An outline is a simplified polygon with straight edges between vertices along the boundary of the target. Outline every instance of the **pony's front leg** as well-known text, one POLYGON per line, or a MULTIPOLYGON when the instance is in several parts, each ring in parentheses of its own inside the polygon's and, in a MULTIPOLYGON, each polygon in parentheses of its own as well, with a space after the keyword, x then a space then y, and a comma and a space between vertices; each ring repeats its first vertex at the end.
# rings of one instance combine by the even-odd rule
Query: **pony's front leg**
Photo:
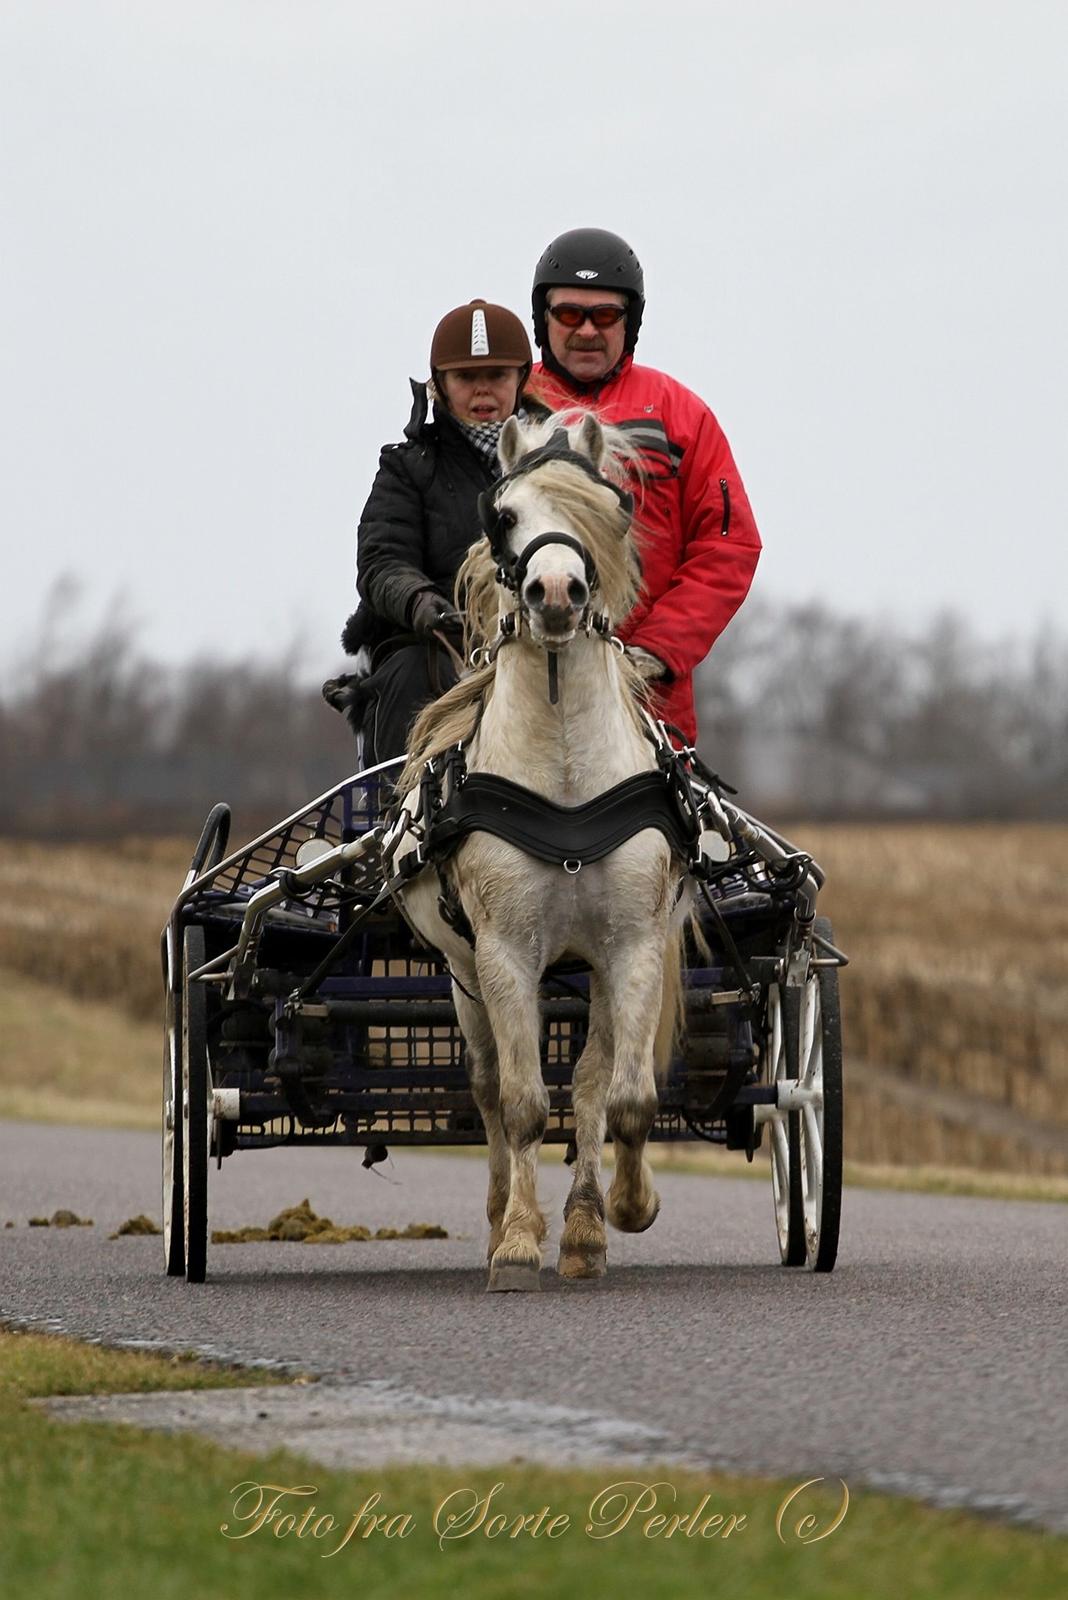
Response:
POLYGON ((663 999, 663 944, 643 942, 619 953, 608 976, 611 993, 615 1054, 607 1101, 607 1128, 614 1145, 615 1170, 606 1205, 608 1221, 623 1232, 641 1232, 653 1224, 660 1204, 644 1149, 658 1107, 653 1052, 663 999))
POLYGON ((490 1259, 489 1290, 530 1290, 540 1288, 541 1247, 546 1233, 546 1220, 538 1204, 536 1188, 538 1155, 547 1120, 549 1097, 541 1073, 538 997, 539 968, 490 934, 480 931, 476 951, 479 985, 496 1044, 499 1075, 499 1113, 509 1157, 509 1184, 500 1240, 490 1259))
POLYGON ((600 1181, 606 1120, 606 1096, 612 1068, 612 1034, 610 1017, 599 979, 590 974, 590 1008, 587 1041, 573 1074, 572 1100, 575 1120, 576 1158, 571 1189, 564 1207, 565 1224, 560 1242, 558 1273, 568 1279, 601 1277, 606 1271, 607 1243, 604 1200, 600 1181))
POLYGON ((454 985, 453 996, 459 1022, 467 1047, 467 1069, 473 1095, 486 1132, 488 1150, 489 1178, 486 1210, 490 1228, 488 1259, 492 1258, 503 1236, 503 1224, 510 1186, 510 1159, 500 1114, 500 1082, 495 1040, 485 1007, 454 985))

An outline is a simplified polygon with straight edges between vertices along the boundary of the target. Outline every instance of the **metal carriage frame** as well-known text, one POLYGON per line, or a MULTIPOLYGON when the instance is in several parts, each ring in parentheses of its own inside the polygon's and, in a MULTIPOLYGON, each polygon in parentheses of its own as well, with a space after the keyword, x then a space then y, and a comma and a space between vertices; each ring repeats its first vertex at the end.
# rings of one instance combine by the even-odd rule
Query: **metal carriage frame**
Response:
MULTIPOLYGON (((289 1143, 363 1146, 365 1167, 384 1158, 390 1145, 434 1146, 485 1143, 484 1129, 467 1084, 448 971, 438 952, 419 947, 388 893, 391 835, 379 802, 387 764, 348 778, 267 833, 227 854, 230 809, 220 804, 209 813, 161 940, 166 1006, 163 1085, 163 1216, 166 1271, 202 1283, 207 1265, 209 1168, 239 1151, 289 1143)), ((745 1152, 751 1162, 768 1128, 776 1228, 782 1264, 829 1272, 837 1255, 842 1181, 842 1058, 837 969, 846 963, 816 905, 824 874, 810 856, 717 792, 705 794, 725 844, 702 858, 702 938, 688 949, 685 1044, 661 1088, 651 1141, 703 1140, 745 1152)), ((543 983, 542 1071, 550 1096, 545 1143, 571 1144, 570 1080, 585 1038, 589 982, 580 965, 550 968, 543 983)))

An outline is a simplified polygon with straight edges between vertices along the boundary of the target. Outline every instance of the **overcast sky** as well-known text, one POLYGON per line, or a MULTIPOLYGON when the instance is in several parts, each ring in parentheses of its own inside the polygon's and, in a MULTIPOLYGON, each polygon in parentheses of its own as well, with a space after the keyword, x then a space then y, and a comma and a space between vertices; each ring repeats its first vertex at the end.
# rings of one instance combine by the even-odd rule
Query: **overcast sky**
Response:
POLYGON ((2 655, 28 634, 58 574, 82 575, 89 620, 124 593, 148 649, 173 662, 200 652, 265 654, 301 638, 309 672, 341 664, 337 635, 352 602, 355 530, 383 442, 398 438, 408 415, 408 375, 425 376, 430 333, 442 312, 479 294, 528 315, 531 267, 549 238, 568 227, 595 224, 625 234, 644 263, 649 304, 637 354, 697 390, 716 412, 734 449, 766 545, 755 588, 771 599, 820 597, 838 609, 911 622, 953 605, 987 635, 1026 634, 1044 620, 1068 630, 1066 90, 1068 5, 932 0, 611 4, 201 0, 0 0, 0 508, 9 621, 2 655))

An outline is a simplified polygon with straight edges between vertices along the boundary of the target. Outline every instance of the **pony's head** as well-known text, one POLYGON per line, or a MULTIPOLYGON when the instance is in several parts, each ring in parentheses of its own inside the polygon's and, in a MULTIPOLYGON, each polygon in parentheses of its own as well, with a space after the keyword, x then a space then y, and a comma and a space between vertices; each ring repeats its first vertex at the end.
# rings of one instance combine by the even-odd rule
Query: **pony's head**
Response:
POLYGON ((473 551, 466 576, 467 608, 476 636, 489 637, 500 613, 515 610, 527 622, 531 640, 546 649, 561 650, 600 612, 612 626, 622 620, 635 603, 640 575, 631 533, 632 499, 621 484, 623 466, 631 457, 619 432, 604 427, 593 414, 582 410, 526 424, 509 417, 501 432, 498 452, 504 475, 481 497, 479 509, 487 543, 473 551))

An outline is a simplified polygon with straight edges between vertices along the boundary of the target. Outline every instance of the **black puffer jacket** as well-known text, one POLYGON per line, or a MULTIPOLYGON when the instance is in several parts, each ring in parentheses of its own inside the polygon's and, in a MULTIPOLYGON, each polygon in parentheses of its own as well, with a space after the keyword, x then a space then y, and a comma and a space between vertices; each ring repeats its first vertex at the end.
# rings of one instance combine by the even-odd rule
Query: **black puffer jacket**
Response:
POLYGON ((410 631, 413 605, 419 594, 433 589, 451 604, 456 574, 471 543, 480 536, 476 498, 497 476, 489 461, 470 443, 448 411, 436 404, 430 420, 426 385, 412 379, 413 407, 403 442, 386 446, 358 530, 357 572, 361 606, 346 626, 343 643, 352 654, 365 645, 372 649, 386 639, 410 631))

